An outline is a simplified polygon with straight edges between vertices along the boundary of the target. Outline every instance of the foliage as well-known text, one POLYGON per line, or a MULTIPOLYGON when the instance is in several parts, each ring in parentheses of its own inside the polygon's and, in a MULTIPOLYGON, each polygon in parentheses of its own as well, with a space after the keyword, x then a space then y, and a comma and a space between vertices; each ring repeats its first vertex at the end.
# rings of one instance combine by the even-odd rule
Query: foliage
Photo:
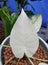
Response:
MULTIPOLYGON (((9 10, 8 11, 7 7, 2 7, 1 9, 0 7, 0 18, 2 19, 4 26, 5 32, 5 36, 6 38, 9 34, 10 36, 10 33, 14 24, 18 17, 18 13, 16 11, 11 17, 9 10)), ((25 5, 29 4, 27 0, 15 0, 18 2, 18 6, 19 6, 20 4, 23 9, 25 5)), ((28 16, 32 15, 34 13, 30 11, 25 11, 28 16)), ((8 0, 0 0, 0 2, 4 2, 4 6, 6 5, 6 1, 8 0)), ((17 7, 17 8, 18 8, 19 7, 17 7)))
POLYGON ((0 17, 2 20, 4 25, 5 31, 5 37, 7 37, 9 35, 14 24, 17 19, 18 15, 18 13, 15 13, 15 14, 11 16, 7 8, 5 7, 1 8, 0 9, 0 17))

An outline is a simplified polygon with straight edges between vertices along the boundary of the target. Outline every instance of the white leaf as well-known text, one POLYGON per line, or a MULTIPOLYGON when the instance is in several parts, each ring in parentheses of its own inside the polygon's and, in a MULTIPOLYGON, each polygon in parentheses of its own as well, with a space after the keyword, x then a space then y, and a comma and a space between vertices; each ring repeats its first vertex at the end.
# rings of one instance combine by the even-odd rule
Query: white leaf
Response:
POLYGON ((24 52, 28 57, 32 57, 34 53, 35 53, 38 48, 39 44, 38 36, 34 27, 31 21, 27 16, 23 10, 22 8, 22 11, 15 24, 14 25, 10 35, 10 45, 12 49, 13 53, 15 56, 15 57, 20 58, 22 58, 24 56, 24 52))
POLYGON ((48 64, 44 63, 40 63, 37 65, 48 65, 48 64))
POLYGON ((36 31, 37 33, 40 29, 42 22, 42 16, 39 14, 32 16, 32 18, 31 18, 33 26, 35 26, 36 31))

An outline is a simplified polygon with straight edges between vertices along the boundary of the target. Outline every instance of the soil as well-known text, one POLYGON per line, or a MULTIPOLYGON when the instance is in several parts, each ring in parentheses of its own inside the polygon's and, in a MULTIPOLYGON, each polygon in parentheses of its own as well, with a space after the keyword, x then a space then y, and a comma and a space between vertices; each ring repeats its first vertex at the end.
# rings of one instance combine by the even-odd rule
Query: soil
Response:
MULTIPOLYGON (((18 63, 18 65, 31 65, 31 64, 25 56, 18 62, 18 59, 15 57, 10 61, 5 65, 17 65, 17 61, 18 63)), ((39 45, 38 50, 37 49, 36 53, 32 56, 35 57, 42 59, 48 59, 48 56, 45 51, 41 45, 39 45)), ((4 64, 13 56, 15 55, 12 53, 12 49, 10 48, 5 48, 4 46, 3 57, 4 64)), ((34 65, 38 65, 41 61, 30 59, 33 61, 34 65)), ((48 63, 47 62, 47 64, 48 64, 48 63)))

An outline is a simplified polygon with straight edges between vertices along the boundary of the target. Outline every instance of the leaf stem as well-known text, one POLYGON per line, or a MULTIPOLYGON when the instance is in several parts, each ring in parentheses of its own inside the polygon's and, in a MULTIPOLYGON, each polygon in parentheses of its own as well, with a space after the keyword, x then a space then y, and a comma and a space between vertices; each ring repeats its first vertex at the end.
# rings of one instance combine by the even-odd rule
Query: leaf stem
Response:
POLYGON ((0 45, 1 46, 11 48, 9 45, 0 45))
POLYGON ((18 64, 21 59, 22 58, 19 58, 17 64, 15 65, 19 65, 18 64))
POLYGON ((33 61, 30 60, 32 59, 28 58, 29 62, 33 65, 34 65, 33 61))
POLYGON ((32 59, 44 62, 48 62, 48 60, 36 58, 37 57, 32 57, 32 59))
POLYGON ((31 64, 34 65, 33 61, 25 54, 25 55, 31 64))
POLYGON ((14 56, 10 58, 4 65, 5 65, 9 62, 14 58, 14 56))

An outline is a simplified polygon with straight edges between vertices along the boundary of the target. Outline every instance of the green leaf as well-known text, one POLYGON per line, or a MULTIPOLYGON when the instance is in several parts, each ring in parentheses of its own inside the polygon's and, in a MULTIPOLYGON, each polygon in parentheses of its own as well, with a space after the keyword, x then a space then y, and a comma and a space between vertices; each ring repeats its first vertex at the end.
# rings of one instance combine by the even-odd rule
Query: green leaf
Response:
POLYGON ((18 17, 18 13, 13 13, 11 16, 12 23, 11 21, 12 28, 13 26, 16 21, 18 17))
POLYGON ((5 30, 5 36, 6 38, 9 34, 10 36, 10 33, 14 24, 16 21, 18 17, 18 15, 19 14, 15 13, 11 16, 7 8, 5 7, 1 8, 0 9, 0 16, 3 22, 5 30))
POLYGON ((11 21, 9 12, 7 8, 5 7, 4 7, 0 9, 0 16, 3 22, 5 30, 5 37, 6 37, 10 34, 11 28, 11 21))

